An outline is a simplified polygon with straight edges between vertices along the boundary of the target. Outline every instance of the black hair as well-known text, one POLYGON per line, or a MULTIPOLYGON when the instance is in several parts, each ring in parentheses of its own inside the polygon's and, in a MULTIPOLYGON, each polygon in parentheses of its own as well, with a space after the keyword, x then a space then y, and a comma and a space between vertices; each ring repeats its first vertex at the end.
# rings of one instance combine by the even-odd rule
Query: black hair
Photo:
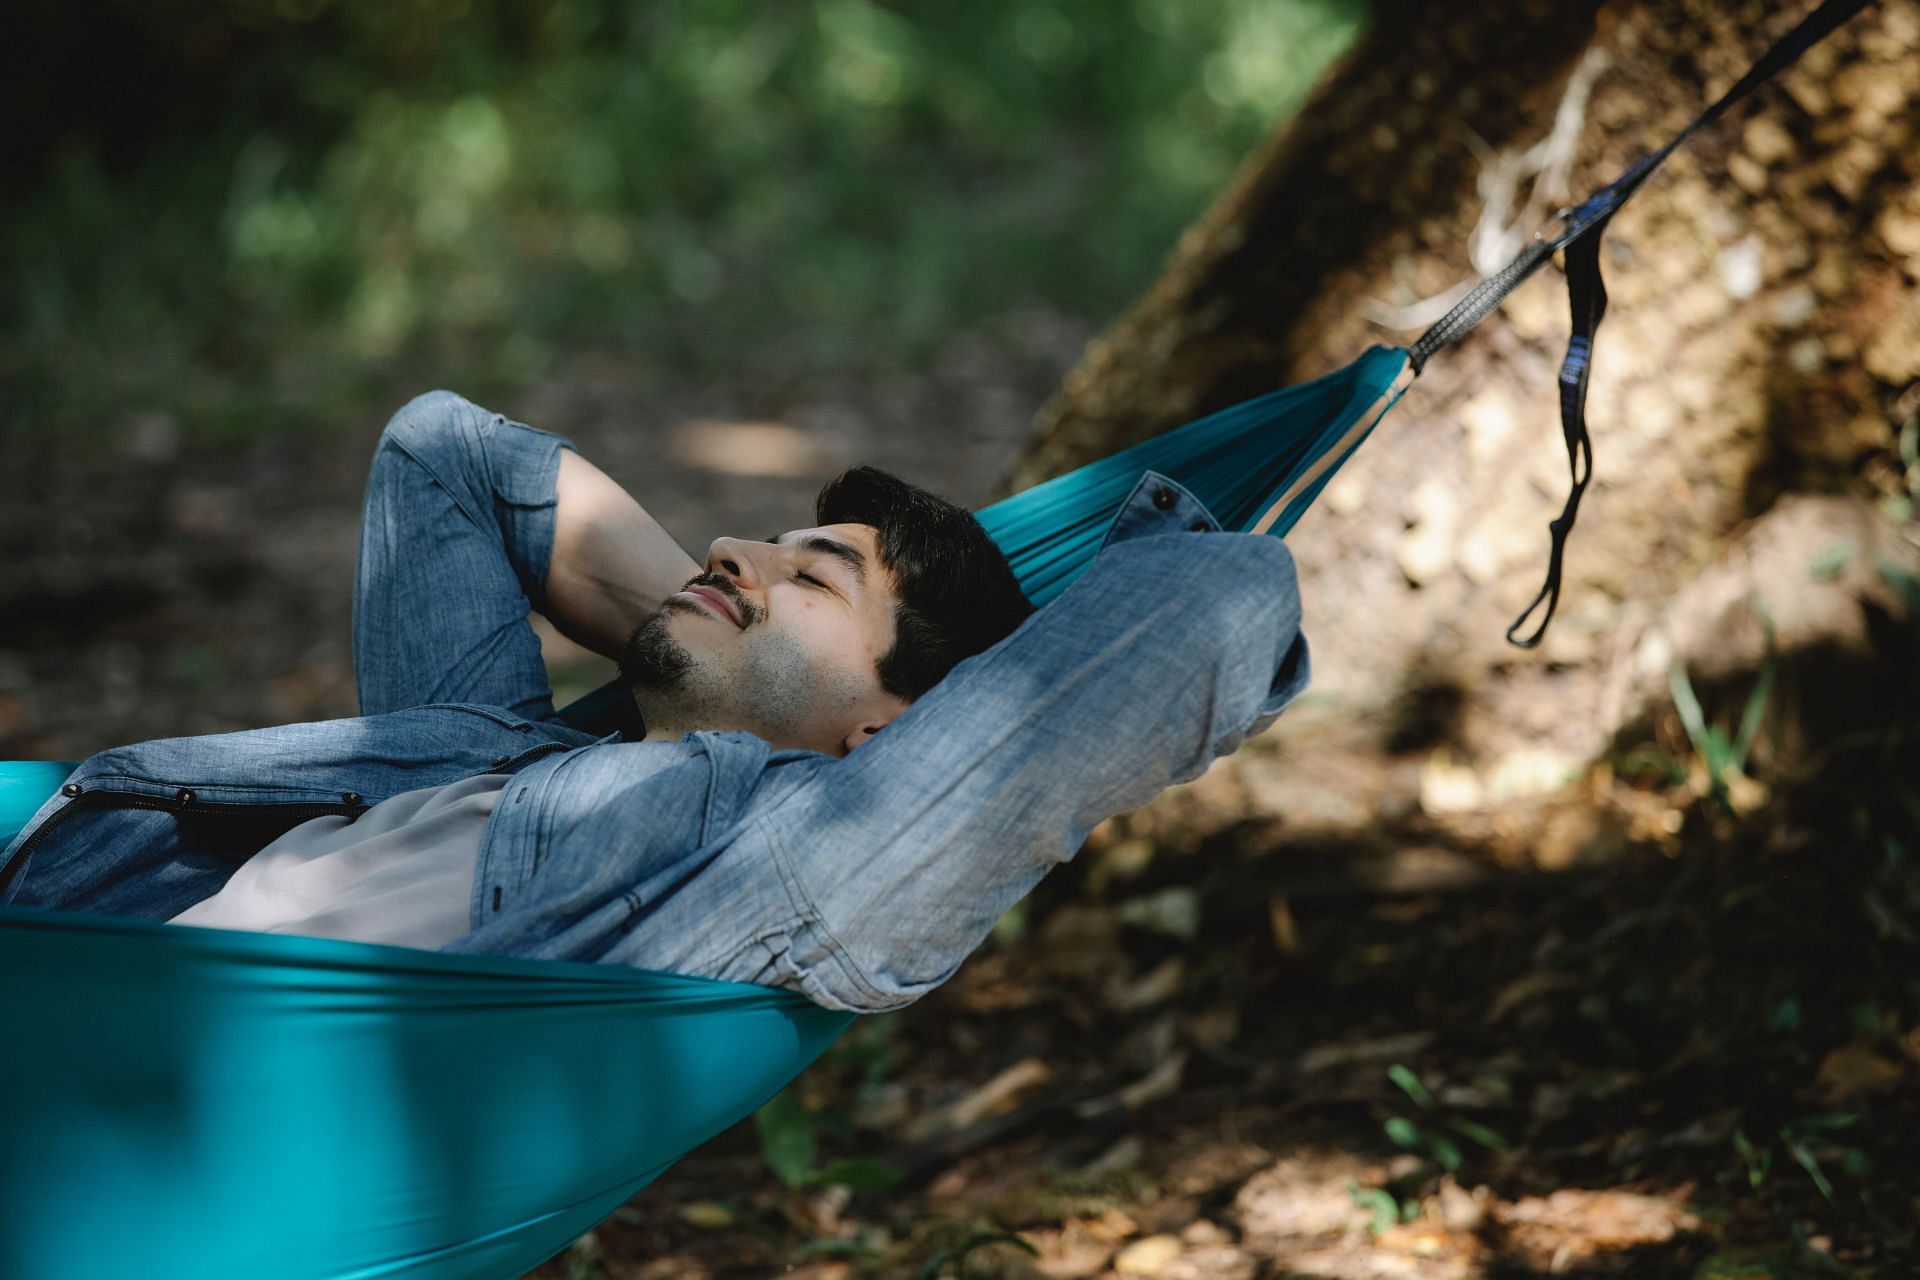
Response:
POLYGON ((882 689, 911 702, 932 688, 961 660, 987 649, 1016 629, 1034 610, 1002 551, 970 511, 871 466, 857 466, 826 483, 816 501, 816 522, 821 525, 847 523, 870 525, 877 530, 880 560, 894 577, 897 595, 895 643, 877 664, 882 689))

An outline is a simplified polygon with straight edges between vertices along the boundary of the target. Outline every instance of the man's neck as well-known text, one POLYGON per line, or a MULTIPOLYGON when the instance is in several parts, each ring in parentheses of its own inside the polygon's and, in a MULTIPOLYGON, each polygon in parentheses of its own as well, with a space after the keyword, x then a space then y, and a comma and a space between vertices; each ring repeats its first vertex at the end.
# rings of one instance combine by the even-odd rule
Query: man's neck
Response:
POLYGON ((722 727, 711 722, 711 718, 703 718, 676 704, 670 696, 633 690, 632 694, 644 732, 643 742, 676 742, 694 731, 718 729, 722 727))

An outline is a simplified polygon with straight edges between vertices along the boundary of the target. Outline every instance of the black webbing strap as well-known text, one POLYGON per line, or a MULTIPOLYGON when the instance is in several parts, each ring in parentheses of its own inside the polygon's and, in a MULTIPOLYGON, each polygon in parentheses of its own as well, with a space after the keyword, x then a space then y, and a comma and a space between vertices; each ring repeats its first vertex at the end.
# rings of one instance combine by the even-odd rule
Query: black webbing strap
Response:
POLYGON ((1564 546, 1592 471, 1592 446, 1585 424, 1585 403, 1589 378, 1592 337, 1604 315, 1607 299, 1598 264, 1599 244, 1606 220, 1602 220, 1590 233, 1566 247, 1566 258, 1573 331, 1559 376, 1562 427, 1569 458, 1571 489, 1562 513, 1550 523, 1551 547, 1547 578, 1539 594, 1507 630, 1506 640, 1520 647, 1535 647, 1543 636, 1559 599, 1564 546), (1547 609, 1536 632, 1525 640, 1515 640, 1514 633, 1544 601, 1547 609))
POLYGON ((1655 152, 1643 157, 1611 184, 1582 203, 1555 215, 1561 229, 1550 238, 1542 234, 1503 269, 1479 284, 1409 348, 1410 365, 1417 375, 1431 355, 1465 335, 1497 307, 1515 288, 1557 252, 1564 250, 1572 316, 1571 336, 1559 376, 1562 426, 1568 452, 1572 485, 1563 512, 1550 523, 1552 542, 1547 578, 1539 594, 1506 632, 1507 641, 1525 649, 1536 646, 1544 635, 1559 598, 1565 539, 1572 529, 1592 468, 1592 448, 1585 421, 1585 403, 1594 337, 1606 309, 1606 296, 1599 265, 1599 244, 1610 218, 1672 151, 1873 0, 1827 0, 1793 30, 1777 41, 1731 89, 1655 152), (1533 635, 1517 640, 1514 634, 1544 601, 1547 609, 1533 635))

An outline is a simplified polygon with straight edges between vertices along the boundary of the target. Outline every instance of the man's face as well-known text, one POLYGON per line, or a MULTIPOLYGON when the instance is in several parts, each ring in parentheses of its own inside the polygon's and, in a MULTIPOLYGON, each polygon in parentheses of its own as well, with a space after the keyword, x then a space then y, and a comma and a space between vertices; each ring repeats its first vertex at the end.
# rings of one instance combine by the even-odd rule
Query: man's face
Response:
POLYGON ((704 572, 664 601, 659 611, 629 639, 619 663, 644 708, 650 740, 696 729, 738 729, 752 732, 778 747, 799 747, 842 756, 900 713, 908 704, 880 687, 876 664, 894 645, 896 596, 890 573, 880 563, 876 530, 864 524, 838 524, 795 531, 761 542, 721 537, 711 545, 704 572))

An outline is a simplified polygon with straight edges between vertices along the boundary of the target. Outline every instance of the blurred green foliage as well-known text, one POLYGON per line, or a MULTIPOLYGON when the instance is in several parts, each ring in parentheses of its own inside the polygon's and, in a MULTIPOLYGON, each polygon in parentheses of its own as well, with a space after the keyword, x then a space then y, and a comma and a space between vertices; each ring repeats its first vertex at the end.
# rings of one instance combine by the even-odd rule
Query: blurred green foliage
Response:
POLYGON ((42 60, 75 91, 55 102, 10 89, 7 102, 38 147, 13 165, 21 181, 0 211, 10 306, 0 324, 5 431, 89 430, 160 408, 201 432, 333 416, 371 383, 413 373, 483 389, 554 373, 579 354, 647 358, 678 375, 721 377, 746 365, 780 375, 826 366, 856 371, 918 361, 954 331, 1035 303, 1100 322, 1143 288, 1182 227, 1362 27, 1365 0, 992 0, 986 3, 508 0, 234 0, 186 7, 116 2, 86 20, 50 9, 32 20, 42 60))

